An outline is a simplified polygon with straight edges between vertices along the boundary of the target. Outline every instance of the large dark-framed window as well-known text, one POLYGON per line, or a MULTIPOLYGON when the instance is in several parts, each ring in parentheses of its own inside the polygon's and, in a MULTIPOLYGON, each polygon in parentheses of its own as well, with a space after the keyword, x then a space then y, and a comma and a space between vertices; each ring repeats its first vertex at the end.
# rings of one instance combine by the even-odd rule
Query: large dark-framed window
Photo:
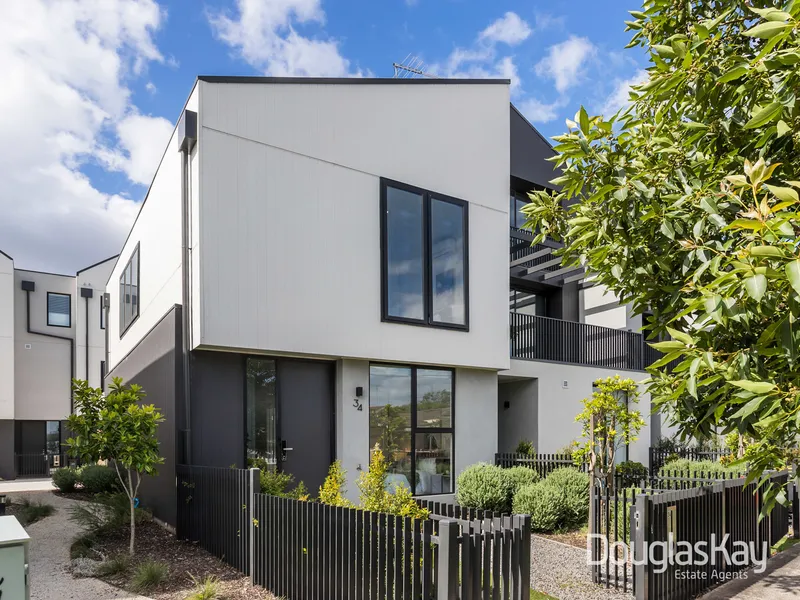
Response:
POLYGON ((513 228, 522 230, 527 220, 527 216, 522 211, 523 207, 530 202, 526 195, 512 191, 510 195, 510 205, 509 209, 510 225, 513 228))
POLYGON ((68 294, 47 292, 47 325, 54 327, 62 327, 67 328, 71 327, 71 296, 68 294))
POLYGON ((119 307, 119 319, 120 339, 139 316, 140 304, 140 245, 137 243, 119 279, 120 290, 119 307))
POLYGON ((416 367, 401 365, 372 363, 370 367, 369 423, 371 452, 377 443, 390 463, 387 485, 394 487, 401 485, 410 488, 415 495, 449 494, 453 492, 455 374, 453 369, 416 367))
POLYGON ((469 296, 468 205, 465 201, 387 179, 380 178, 381 231, 381 284, 382 320, 386 321, 462 330, 469 330, 469 296))

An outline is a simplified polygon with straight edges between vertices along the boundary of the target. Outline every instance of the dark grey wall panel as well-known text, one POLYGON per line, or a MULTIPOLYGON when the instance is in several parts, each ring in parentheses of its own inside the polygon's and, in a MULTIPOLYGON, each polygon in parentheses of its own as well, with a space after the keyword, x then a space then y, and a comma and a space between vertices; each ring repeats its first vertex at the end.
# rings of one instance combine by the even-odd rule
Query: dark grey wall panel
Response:
POLYGON ((245 454, 244 392, 245 388, 244 357, 239 354, 209 351, 194 351, 192 355, 191 443, 193 465, 224 467, 235 466, 246 469, 245 454))
POLYGON ((511 185, 516 191, 523 192, 529 191, 534 187, 540 187, 555 188, 549 181, 557 176, 553 163, 545 160, 555 154, 552 148, 542 135, 518 112, 512 104, 510 108, 510 141, 511 185))
POLYGON ((143 505, 152 510, 155 516, 172 525, 176 525, 176 510, 175 467, 177 460, 177 440, 176 431, 180 426, 182 399, 178 394, 178 383, 176 375, 180 374, 181 310, 176 304, 161 320, 109 374, 106 381, 110 383, 111 377, 121 377, 127 383, 135 383, 141 386, 146 394, 145 403, 153 404, 164 414, 165 420, 159 427, 158 434, 161 454, 166 461, 159 468, 159 474, 154 477, 144 477, 139 494, 143 505))
POLYGON ((15 444, 15 426, 13 420, 0 420, 0 479, 13 479, 15 476, 14 462, 15 444))

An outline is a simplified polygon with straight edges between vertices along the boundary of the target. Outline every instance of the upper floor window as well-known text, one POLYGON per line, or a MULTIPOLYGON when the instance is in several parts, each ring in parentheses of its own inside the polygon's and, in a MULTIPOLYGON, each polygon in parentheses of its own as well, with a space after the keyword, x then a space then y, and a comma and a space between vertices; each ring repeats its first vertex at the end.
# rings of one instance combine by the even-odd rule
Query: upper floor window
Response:
POLYGON ((100 296, 100 327, 103 331, 106 327, 106 311, 104 297, 102 293, 100 296))
POLYGON ((71 295, 65 294, 47 292, 47 325, 59 327, 71 327, 71 295))
POLYGON ((517 229, 522 229, 528 217, 522 212, 522 208, 529 202, 527 197, 512 192, 510 199, 509 215, 510 217, 510 226, 517 229))
POLYGON ((120 289, 119 307, 120 337, 139 316, 139 247, 138 243, 130 258, 119 279, 120 289))
POLYGON ((382 320, 468 330, 468 206, 466 202, 389 180, 381 179, 381 194, 382 320))

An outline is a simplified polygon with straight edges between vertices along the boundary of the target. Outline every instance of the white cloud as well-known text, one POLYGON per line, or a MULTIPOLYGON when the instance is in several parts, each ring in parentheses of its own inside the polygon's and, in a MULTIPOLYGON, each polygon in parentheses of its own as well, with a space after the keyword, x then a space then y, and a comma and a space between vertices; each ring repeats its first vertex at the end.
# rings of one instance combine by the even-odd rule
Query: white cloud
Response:
POLYGON ((159 117, 153 117, 132 113, 122 119, 116 126, 116 132, 119 143, 117 148, 100 148, 95 152, 100 161, 111 170, 124 172, 130 181, 142 185, 149 185, 151 182, 174 127, 172 123, 166 119, 159 117))
POLYGON ((479 34, 479 40, 493 42, 501 42, 510 45, 516 45, 527 39, 531 33, 531 27, 515 13, 508 11, 503 17, 499 18, 491 24, 479 34))
POLYGON ((324 24, 325 16, 320 0, 236 0, 236 15, 232 16, 229 12, 213 12, 208 15, 209 21, 216 36, 221 40, 238 51, 246 62, 270 75, 277 76, 330 76, 337 77, 362 75, 360 71, 351 69, 350 62, 339 53, 338 41, 330 39, 314 39, 298 34, 294 27, 299 24, 324 24))
POLYGON ((558 115, 558 109, 564 105, 560 100, 553 103, 546 103, 531 97, 521 102, 518 107, 525 117, 532 123, 547 123, 556 119, 558 115))
POLYGON ((511 80, 511 94, 517 94, 521 88, 521 82, 513 56, 498 56, 497 44, 501 42, 511 45, 520 43, 529 36, 531 31, 529 25, 514 13, 508 12, 479 33, 473 45, 467 48, 458 47, 453 50, 444 64, 432 64, 429 68, 430 72, 444 77, 461 78, 503 78, 511 80))
POLYGON ((549 29, 554 30, 559 30, 563 28, 566 22, 566 18, 563 16, 554 16, 548 13, 542 13, 536 12, 534 19, 534 29, 537 31, 541 31, 549 29))
POLYGON ((145 88, 149 93, 154 94, 157 92, 157 88, 155 84, 150 81, 146 83, 145 88))
MULTIPOLYGON (((13 256, 18 267, 70 272, 117 252, 140 205, 132 200, 99 191, 79 170, 85 162, 98 160, 112 133, 126 134, 127 173, 135 181, 144 179, 149 156, 156 142, 146 148, 141 138, 119 129, 134 112, 126 80, 144 73, 150 61, 164 61, 152 37, 165 18, 155 0, 105 0, 101 2, 77 0, 6 0, 0 4, 0 64, 5 78, 0 100, 0 147, 3 151, 0 175, 0 247, 13 256)), ((140 126, 150 126, 149 121, 141 121, 140 126)))
POLYGON ((625 80, 616 80, 614 90, 605 101, 601 108, 600 113, 606 116, 610 116, 622 108, 627 106, 630 102, 629 96, 632 86, 640 84, 644 82, 648 79, 648 75, 647 71, 640 69, 631 77, 625 80))
POLYGON ((573 35, 563 42, 550 47, 547 56, 536 65, 536 74, 553 80, 557 91, 562 94, 581 80, 584 75, 584 64, 597 52, 595 47, 586 37, 578 37, 573 35))

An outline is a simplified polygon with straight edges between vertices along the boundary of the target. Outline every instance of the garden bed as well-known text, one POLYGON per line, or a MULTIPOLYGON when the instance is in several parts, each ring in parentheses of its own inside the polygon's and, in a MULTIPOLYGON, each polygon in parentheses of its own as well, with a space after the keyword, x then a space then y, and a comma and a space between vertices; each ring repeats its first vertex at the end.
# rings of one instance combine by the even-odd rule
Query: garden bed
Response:
POLYGON ((587 547, 587 531, 585 528, 580 530, 554 533, 535 533, 534 535, 581 549, 585 550, 587 547))
MULTIPOLYGON (((131 578, 137 564, 150 560, 165 563, 168 567, 169 573, 164 582, 144 593, 149 597, 158 600, 183 600, 195 585, 192 576, 199 581, 209 576, 218 577, 220 584, 219 595, 229 600, 260 600, 273 597, 264 589, 252 586, 248 578, 196 545, 178 540, 164 528, 153 522, 147 522, 137 525, 136 538, 136 553, 125 572, 98 578, 123 589, 131 589, 131 578)), ((108 558, 126 553, 128 549, 128 531, 124 529, 99 539, 92 548, 108 558)))

